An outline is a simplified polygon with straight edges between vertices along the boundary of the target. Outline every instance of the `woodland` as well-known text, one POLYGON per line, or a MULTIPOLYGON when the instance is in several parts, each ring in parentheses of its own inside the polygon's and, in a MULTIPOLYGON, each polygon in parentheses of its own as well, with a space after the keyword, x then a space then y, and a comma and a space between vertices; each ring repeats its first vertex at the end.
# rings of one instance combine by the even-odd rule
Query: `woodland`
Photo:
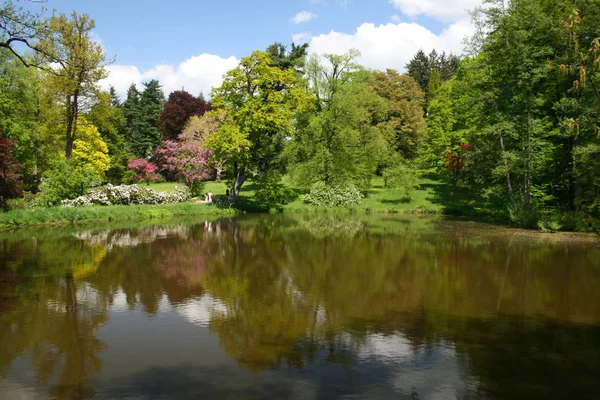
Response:
POLYGON ((281 209, 295 200, 314 207, 355 208, 372 196, 374 187, 396 194, 397 202, 410 204, 429 181, 438 182, 437 201, 446 207, 440 211, 526 228, 587 231, 600 229, 600 0, 488 0, 471 13, 477 34, 465 40, 463 55, 448 54, 442 49, 416 52, 403 72, 390 69, 378 72, 359 65, 360 53, 354 49, 344 54, 313 54, 307 44, 272 44, 241 59, 237 67, 225 73, 222 84, 206 94, 178 90, 166 95, 157 79, 131 86, 123 99, 113 89, 102 91, 98 82, 108 76, 108 68, 113 61, 93 38, 94 20, 87 14, 38 14, 27 11, 17 2, 5 1, 0 9, 0 208, 41 212, 48 207, 179 202, 204 194, 208 182, 223 182, 227 195, 217 196, 217 204, 242 209, 251 202, 263 210, 281 209), (180 192, 166 196, 143 187, 147 184, 166 181, 181 184, 180 192), (142 184, 133 201, 131 185, 142 184), (244 189, 252 187, 252 199, 244 198, 244 189))

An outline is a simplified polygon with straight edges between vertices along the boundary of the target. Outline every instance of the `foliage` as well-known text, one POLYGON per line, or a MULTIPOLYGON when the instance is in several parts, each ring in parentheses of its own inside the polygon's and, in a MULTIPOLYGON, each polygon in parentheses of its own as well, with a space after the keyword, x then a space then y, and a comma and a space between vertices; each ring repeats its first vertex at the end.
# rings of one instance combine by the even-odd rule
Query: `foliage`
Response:
POLYGON ((124 136, 125 124, 125 119, 117 96, 113 87, 111 87, 109 92, 101 92, 97 93, 97 101, 86 115, 86 117, 98 130, 102 138, 106 143, 110 160, 110 167, 106 172, 106 176, 109 181, 114 184, 120 184, 127 170, 128 161, 134 157, 130 152, 124 136))
POLYGON ((257 187, 255 191, 254 198, 260 207, 267 210, 276 209, 281 209, 282 206, 289 203, 298 197, 297 193, 292 189, 287 187, 281 183, 281 176, 278 174, 272 174, 262 176, 254 182, 257 187))
POLYGON ((107 60, 101 45, 92 39, 91 35, 96 23, 86 14, 79 15, 74 11, 69 18, 64 14, 51 17, 49 24, 51 35, 40 41, 39 46, 45 54, 51 54, 53 59, 58 60, 58 65, 49 76, 50 85, 57 93, 63 96, 65 115, 65 155, 67 159, 71 159, 74 143, 77 138, 77 125, 79 116, 83 106, 82 102, 96 94, 98 81, 108 76, 105 67, 112 62, 107 60))
POLYGON ((12 154, 14 147, 13 141, 3 136, 0 129, 0 209, 7 209, 7 200, 22 196, 22 191, 20 177, 20 165, 12 154))
POLYGON ((322 182, 316 182, 311 188, 309 193, 304 196, 304 201, 314 206, 337 207, 347 207, 357 205, 361 202, 363 196, 359 190, 354 185, 343 185, 329 186, 322 182))
POLYGON ((283 166, 280 155, 283 149, 285 139, 292 133, 294 114, 306 108, 309 99, 302 87, 297 84, 297 79, 293 70, 282 70, 271 65, 271 59, 267 53, 256 51, 251 55, 242 59, 237 67, 226 74, 222 86, 214 89, 211 96, 214 106, 225 110, 231 122, 222 127, 215 136, 234 137, 238 147, 232 152, 227 151, 224 140, 213 138, 212 143, 218 145, 215 152, 227 157, 227 164, 233 177, 231 192, 233 198, 237 196, 249 173, 260 174, 281 170, 283 166))
POLYGON ((135 180, 140 181, 144 181, 149 184, 150 181, 154 181, 159 179, 157 172, 158 166, 144 158, 132 160, 128 164, 127 168, 135 173, 135 180))
POLYGON ((125 139, 134 155, 140 158, 148 157, 155 148, 160 144, 162 136, 161 132, 157 124, 160 117, 162 108, 164 103, 164 96, 161 89, 161 86, 157 80, 151 80, 144 83, 144 90, 140 93, 133 83, 128 90, 126 101, 122 104, 123 114, 126 120, 125 135, 125 139))
POLYGON ((409 201, 411 200, 413 192, 418 186, 418 177, 415 170, 401 163, 397 163, 396 165, 384 169, 382 173, 385 187, 388 188, 399 191, 409 201))
POLYGON ((85 195, 77 197, 71 200, 63 200, 60 204, 64 207, 74 207, 98 205, 105 206, 120 205, 143 204, 162 204, 184 202, 190 199, 190 192, 184 188, 176 188, 171 192, 157 192, 151 188, 147 188, 137 185, 126 185, 114 186, 108 183, 108 185, 92 189, 85 195))
POLYGON ((35 65, 36 66, 40 65, 44 62, 56 60, 39 45, 39 41, 44 39, 51 33, 47 19, 43 16, 45 9, 41 8, 37 13, 17 6, 12 0, 5 0, 0 7, 0 48, 9 50, 25 66, 35 65), (30 60, 21 53, 19 45, 21 45, 36 52, 39 59, 35 61, 30 60))
POLYGON ((413 78, 418 83, 425 95, 424 109, 426 110, 435 93, 430 93, 430 86, 435 90, 439 87, 438 83, 444 82, 450 80, 457 72, 460 60, 458 56, 452 54, 448 55, 444 52, 439 55, 435 49, 431 51, 428 56, 421 48, 406 65, 407 74, 413 78), (434 83, 430 84, 433 73, 434 83))
POLYGON ((34 156, 40 153, 38 136, 40 107, 39 90, 39 81, 40 71, 24 67, 18 59, 10 54, 4 49, 0 49, 0 129, 4 131, 4 135, 14 141, 15 148, 12 153, 21 165, 22 180, 26 188, 31 187, 36 179, 36 161, 34 156))
POLYGON ((417 150, 422 143, 426 130, 426 125, 422 110, 424 99, 424 94, 414 79, 410 75, 400 74, 394 70, 389 69, 384 72, 376 72, 368 83, 368 87, 379 96, 387 100, 387 113, 384 119, 378 125, 394 153, 399 153, 406 158, 413 158, 418 154, 417 150))
POLYGON ((68 199, 72 199, 85 194, 89 188, 99 183, 98 177, 95 171, 85 167, 75 166, 73 162, 69 160, 60 160, 55 163, 52 169, 45 172, 40 186, 41 192, 36 201, 39 206, 50 206, 59 204, 61 200, 68 199))
POLYGON ((158 126, 161 127, 163 139, 170 140, 177 140, 178 136, 182 133, 185 126, 192 116, 201 116, 210 110, 210 106, 203 96, 195 97, 186 91, 182 90, 170 93, 166 102, 165 102, 158 121, 158 126))
POLYGON ((105 179, 105 172, 110 168, 111 162, 108 152, 108 148, 101 136, 96 127, 87 121, 84 117, 80 117, 77 126, 77 138, 74 142, 73 146, 72 161, 74 166, 90 170, 94 172, 99 179, 105 179))
POLYGON ((154 155, 161 170, 169 172, 186 185, 190 190, 193 196, 197 196, 201 194, 202 190, 202 182, 208 179, 210 174, 209 167, 209 161, 211 154, 205 144, 206 138, 210 133, 210 127, 198 122, 201 121, 199 117, 193 116, 189 124, 185 127, 183 132, 178 136, 177 141, 173 140, 165 140, 155 151, 154 155))
POLYGON ((365 84, 372 76, 355 63, 358 52, 352 51, 343 55, 325 55, 326 64, 316 56, 311 57, 307 66, 307 75, 316 104, 317 113, 310 112, 299 118, 298 126, 286 153, 291 162, 290 171, 295 182, 302 187, 307 187, 316 182, 320 181, 330 185, 339 185, 354 184, 363 189, 367 188, 377 168, 389 153, 384 136, 377 125, 385 120, 387 104, 385 100, 370 90, 365 84))

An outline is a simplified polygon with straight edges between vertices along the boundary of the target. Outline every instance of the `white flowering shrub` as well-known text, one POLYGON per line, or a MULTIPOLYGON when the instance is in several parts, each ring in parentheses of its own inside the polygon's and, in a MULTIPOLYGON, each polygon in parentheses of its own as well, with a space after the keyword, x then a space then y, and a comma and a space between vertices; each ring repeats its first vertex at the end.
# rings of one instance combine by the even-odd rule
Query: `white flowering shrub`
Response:
POLYGON ((138 185, 126 185, 114 186, 108 183, 108 185, 90 190, 87 194, 71 200, 63 200, 60 204, 64 207, 76 207, 96 205, 101 205, 105 206, 116 205, 149 204, 161 204, 183 202, 188 201, 191 197, 189 190, 184 187, 180 188, 176 187, 174 191, 169 193, 165 192, 158 192, 150 188, 146 188, 138 185))
POLYGON ((356 205, 360 203, 363 197, 360 191, 353 185, 328 186, 322 182, 318 182, 312 186, 309 193, 305 195, 304 202, 315 206, 334 207, 342 206, 345 207, 356 205))

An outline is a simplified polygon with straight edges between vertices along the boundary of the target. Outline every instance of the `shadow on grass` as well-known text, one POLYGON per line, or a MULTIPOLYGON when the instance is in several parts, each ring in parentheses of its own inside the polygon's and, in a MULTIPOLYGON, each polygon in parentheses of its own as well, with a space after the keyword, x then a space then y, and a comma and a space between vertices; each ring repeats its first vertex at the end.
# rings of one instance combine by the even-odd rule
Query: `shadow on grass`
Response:
POLYGON ((385 204, 392 205, 407 204, 411 202, 411 199, 404 197, 405 198, 391 200, 389 199, 383 199, 379 200, 380 203, 385 204))
POLYGON ((421 189, 428 192, 427 200, 434 204, 441 206, 443 214, 450 216, 470 217, 478 220, 483 219, 489 219, 489 215, 485 212, 486 208, 485 200, 477 193, 467 188, 460 187, 456 187, 450 184, 444 183, 421 183, 421 189))

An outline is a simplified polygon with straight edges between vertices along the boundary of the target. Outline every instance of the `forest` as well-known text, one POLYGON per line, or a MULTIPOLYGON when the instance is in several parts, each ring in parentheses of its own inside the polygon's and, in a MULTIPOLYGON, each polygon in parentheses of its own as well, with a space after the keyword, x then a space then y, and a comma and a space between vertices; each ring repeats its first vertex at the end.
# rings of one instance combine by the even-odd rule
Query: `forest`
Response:
POLYGON ((371 195, 375 181, 407 204, 427 179, 443 183, 448 195, 466 200, 446 212, 524 228, 589 231, 600 229, 600 0, 487 0, 471 14, 477 33, 466 39, 463 55, 448 54, 442 49, 416 52, 404 71, 374 71, 359 65, 360 53, 354 49, 344 54, 314 54, 308 44, 272 44, 241 59, 237 67, 224 74, 222 85, 205 94, 180 90, 164 95, 160 81, 149 80, 140 87, 132 84, 123 99, 113 89, 102 91, 98 83, 108 76, 108 68, 113 61, 93 38, 94 20, 87 14, 35 14, 8 0, 0 7, 0 206, 3 210, 65 206, 160 203, 185 201, 203 194, 207 181, 226 182, 228 195, 219 197, 219 204, 243 208, 242 189, 252 185, 255 202, 267 210, 279 208, 300 196, 305 204, 324 207, 355 207, 371 195), (167 196, 145 188, 146 182, 179 182, 184 189, 167 196), (142 183, 133 202, 131 185, 142 183))

